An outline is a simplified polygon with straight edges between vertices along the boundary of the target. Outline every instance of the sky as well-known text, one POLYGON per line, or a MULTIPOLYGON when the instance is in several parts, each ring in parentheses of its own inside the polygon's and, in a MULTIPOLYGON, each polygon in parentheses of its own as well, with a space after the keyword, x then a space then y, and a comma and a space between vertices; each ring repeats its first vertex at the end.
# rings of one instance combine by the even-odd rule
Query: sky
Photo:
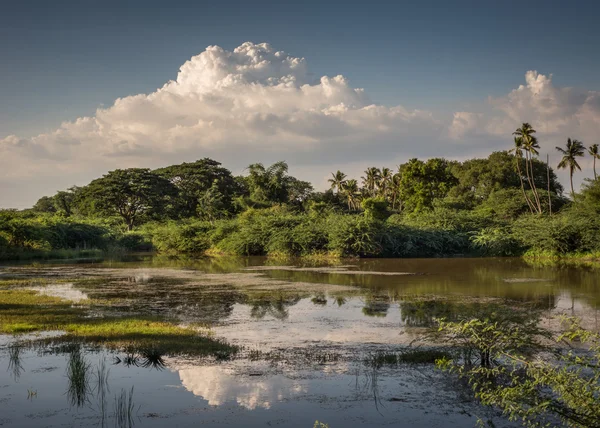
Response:
MULTIPOLYGON (((530 122, 538 131, 543 158, 549 152, 551 165, 559 161, 554 145, 563 145, 568 137, 580 139, 587 145, 600 142, 600 3, 591 1, 421 1, 417 2, 253 1, 55 1, 3 0, 0 12, 0 207, 26 208, 39 198, 74 185, 83 185, 112 169, 131 167, 157 167, 211 156, 239 175, 249 163, 287 160, 291 174, 314 183, 317 189, 325 189, 328 174, 338 169, 358 178, 368 165, 395 167, 412 157, 442 156, 460 161, 512 147, 511 133, 521 122, 530 122)), ((575 184, 593 175, 590 159, 584 159, 575 184)), ((559 176, 567 188, 568 177, 563 171, 559 176)))

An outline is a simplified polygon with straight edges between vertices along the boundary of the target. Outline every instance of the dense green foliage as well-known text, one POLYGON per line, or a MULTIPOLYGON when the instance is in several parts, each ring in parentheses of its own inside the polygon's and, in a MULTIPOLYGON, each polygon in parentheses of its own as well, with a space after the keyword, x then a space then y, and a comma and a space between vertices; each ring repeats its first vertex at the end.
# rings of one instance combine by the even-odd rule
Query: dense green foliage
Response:
POLYGON ((550 354, 541 339, 549 336, 537 327, 537 318, 526 324, 519 320, 472 319, 455 322, 440 321, 440 330, 449 341, 459 346, 462 351, 462 358, 441 358, 437 363, 439 367, 454 372, 467 379, 476 396, 483 404, 498 407, 512 421, 520 421, 526 426, 536 427, 553 426, 584 427, 600 427, 600 334, 582 329, 577 319, 566 319, 567 329, 555 338, 556 342, 563 345, 550 354))
MULTIPOLYGON (((581 191, 570 200, 562 195, 563 189, 552 169, 537 158, 538 143, 532 125, 525 124, 515 132, 515 147, 510 151, 494 152, 487 158, 459 162, 436 158, 425 161, 413 159, 399 166, 395 174, 390 168, 368 168, 360 182, 339 171, 331 174, 331 190, 317 193, 309 183, 290 176, 285 161, 271 165, 251 164, 246 175, 235 177, 218 162, 208 158, 154 170, 134 168, 112 171, 83 187, 74 187, 40 199, 31 210, 0 210, 0 259, 42 255, 55 250, 152 250, 174 254, 184 253, 199 255, 209 252, 242 255, 283 255, 287 256, 322 255, 376 257, 430 257, 468 255, 506 256, 529 255, 559 256, 569 253, 598 253, 600 248, 600 185, 597 179, 588 181, 581 191)), ((584 150, 579 141, 569 140, 576 149, 560 163, 568 165, 584 150)))

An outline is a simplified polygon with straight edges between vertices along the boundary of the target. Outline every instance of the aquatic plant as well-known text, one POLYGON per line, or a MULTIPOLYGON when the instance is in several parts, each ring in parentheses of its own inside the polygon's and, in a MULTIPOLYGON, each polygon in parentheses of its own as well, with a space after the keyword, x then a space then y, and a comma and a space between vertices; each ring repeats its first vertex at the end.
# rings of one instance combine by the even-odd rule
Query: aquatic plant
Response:
POLYGON ((156 349, 150 348, 152 349, 145 349, 141 351, 141 355, 142 359, 140 366, 144 368, 150 368, 158 370, 162 370, 167 366, 164 360, 164 356, 162 352, 156 349))
POLYGON ((119 428, 130 428, 134 426, 134 420, 135 404, 133 400, 134 388, 133 385, 129 391, 122 389, 120 394, 116 395, 114 401, 114 410, 113 414, 115 419, 115 425, 119 428))
POLYGON ((90 392, 90 372, 91 366, 82 354, 80 348, 77 348, 70 353, 67 365, 67 373, 68 382, 67 395, 71 405, 73 406, 80 407, 89 402, 88 395, 90 392))
POLYGON ((98 409, 100 413, 101 417, 101 426, 104 426, 107 410, 107 405, 106 398, 108 393, 110 393, 110 390, 108 382, 108 378, 110 370, 106 365, 106 361, 103 357, 98 363, 96 370, 96 380, 95 393, 98 400, 98 409))
POLYGON ((9 371, 16 383, 20 377, 24 369, 21 360, 22 344, 16 342, 8 347, 9 355, 9 362, 7 371, 9 371))

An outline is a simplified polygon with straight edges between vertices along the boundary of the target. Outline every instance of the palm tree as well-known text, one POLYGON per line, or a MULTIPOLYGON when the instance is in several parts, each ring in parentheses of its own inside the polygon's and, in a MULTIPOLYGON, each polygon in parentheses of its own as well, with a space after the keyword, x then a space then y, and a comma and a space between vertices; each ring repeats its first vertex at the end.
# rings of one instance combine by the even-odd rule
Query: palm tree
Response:
POLYGON ((370 196, 374 196, 380 179, 381 173, 379 169, 375 167, 370 167, 365 172, 365 176, 361 178, 363 182, 363 186, 365 187, 367 191, 370 196))
POLYGON ((284 161, 279 161, 266 168, 262 163, 250 164, 247 168, 249 172, 248 179, 250 186, 252 196, 255 200, 277 202, 281 203, 285 201, 287 196, 286 187, 286 175, 288 171, 288 164, 284 161))
POLYGON ((595 181, 597 179, 596 166, 596 159, 600 159, 599 149, 599 145, 597 143, 588 147, 588 153, 592 156, 593 160, 593 165, 594 177, 595 181))
POLYGON ((574 198, 573 176, 575 169, 581 170, 580 166, 577 162, 577 157, 583 157, 585 148, 581 141, 575 139, 571 140, 569 137, 566 144, 566 149, 559 147, 555 147, 563 156, 561 160, 558 165, 558 169, 569 168, 570 176, 570 180, 572 195, 574 198))
POLYGON ((538 155, 539 144, 537 138, 533 135, 537 131, 528 123, 523 123, 521 127, 516 129, 516 131, 512 134, 521 139, 522 148, 526 156, 526 172, 528 181, 533 193, 538 212, 542 212, 541 204, 535 183, 532 158, 538 155))
POLYGON ((379 187, 381 192, 381 196, 383 196, 386 200, 390 189, 392 182, 393 173, 392 173, 391 169, 385 167, 381 169, 379 184, 379 187))
POLYGON ((357 205, 357 197, 359 193, 359 188, 357 180, 354 179, 346 180, 343 190, 344 195, 346 196, 349 210, 351 209, 355 209, 357 205))
POLYGON ((392 200, 392 209, 395 209, 396 203, 399 199, 400 188, 401 174, 399 173, 395 173, 397 174, 394 174, 391 181, 390 192, 390 196, 392 200))
POLYGON ((529 198, 525 190, 524 185, 522 174, 520 166, 520 162, 522 158, 523 150, 523 141, 521 137, 516 137, 515 135, 514 140, 514 145, 513 149, 509 150, 509 152, 514 152, 515 156, 517 171, 519 176, 522 192, 525 199, 530 209, 532 214, 534 210, 534 206, 532 202, 529 198))
POLYGON ((331 190, 336 190, 338 194, 341 192, 346 182, 345 178, 348 177, 344 173, 338 170, 336 173, 331 173, 332 177, 327 181, 332 184, 331 185, 331 190))

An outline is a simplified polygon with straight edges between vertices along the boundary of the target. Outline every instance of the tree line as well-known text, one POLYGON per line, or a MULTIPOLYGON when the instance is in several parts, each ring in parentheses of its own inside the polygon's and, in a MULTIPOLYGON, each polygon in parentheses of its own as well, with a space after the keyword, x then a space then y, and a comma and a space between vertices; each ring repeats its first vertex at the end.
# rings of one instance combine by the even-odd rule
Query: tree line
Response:
MULTIPOLYGON (((217 161, 207 158, 157 169, 134 168, 113 170, 82 187, 75 186, 42 198, 29 210, 0 210, 0 255, 32 250, 118 247, 199 254, 209 250, 242 255, 332 253, 343 256, 380 256, 399 257, 473 254, 490 255, 519 255, 529 251, 559 253, 599 251, 600 185, 596 175, 585 182, 582 193, 576 194, 571 186, 572 198, 567 199, 552 167, 539 159, 539 144, 532 126, 525 123, 513 135, 514 144, 509 150, 494 152, 488 156, 459 162, 440 158, 407 160, 396 169, 369 167, 358 181, 339 171, 331 174, 328 191, 315 191, 311 184, 290 175, 287 164, 283 161, 268 165, 257 163, 248 166, 243 175, 235 176, 217 161)), ((583 143, 569 138, 558 168, 568 168, 571 173, 581 169, 578 162, 585 152, 583 143)), ((597 160, 597 145, 591 145, 587 151, 597 160)))

